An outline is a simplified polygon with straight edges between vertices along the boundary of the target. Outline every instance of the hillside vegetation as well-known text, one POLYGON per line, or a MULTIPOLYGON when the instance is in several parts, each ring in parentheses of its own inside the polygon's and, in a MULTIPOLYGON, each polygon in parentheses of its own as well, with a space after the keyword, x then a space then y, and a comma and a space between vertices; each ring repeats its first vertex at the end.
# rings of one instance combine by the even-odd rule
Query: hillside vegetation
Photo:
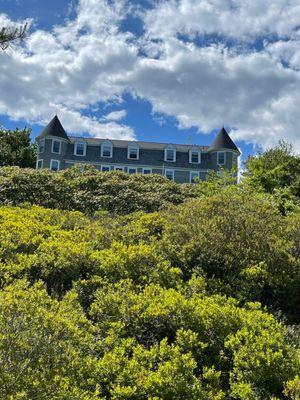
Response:
POLYGON ((181 186, 158 176, 127 176, 121 173, 101 173, 94 170, 71 169, 60 173, 4 168, 0 172, 0 317, 0 399, 109 400, 267 400, 284 399, 299 400, 300 392, 300 216, 295 180, 292 187, 281 179, 272 189, 259 183, 254 167, 242 185, 229 185, 232 181, 230 174, 211 178, 208 182, 181 186))

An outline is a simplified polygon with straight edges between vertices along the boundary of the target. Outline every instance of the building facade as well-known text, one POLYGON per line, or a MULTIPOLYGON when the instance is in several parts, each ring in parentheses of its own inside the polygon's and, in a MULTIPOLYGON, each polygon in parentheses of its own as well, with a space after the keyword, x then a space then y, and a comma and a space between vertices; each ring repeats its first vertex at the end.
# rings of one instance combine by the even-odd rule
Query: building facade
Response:
POLYGON ((240 152, 223 127, 220 131, 211 146, 206 146, 148 142, 76 137, 68 136, 57 116, 55 116, 36 139, 38 147, 37 168, 47 168, 55 171, 68 168, 77 164, 91 165, 103 172, 118 170, 130 174, 140 173, 145 174, 153 173, 162 175, 179 183, 191 183, 197 178, 204 181, 210 170, 217 171, 223 168, 230 169, 236 166, 240 152))

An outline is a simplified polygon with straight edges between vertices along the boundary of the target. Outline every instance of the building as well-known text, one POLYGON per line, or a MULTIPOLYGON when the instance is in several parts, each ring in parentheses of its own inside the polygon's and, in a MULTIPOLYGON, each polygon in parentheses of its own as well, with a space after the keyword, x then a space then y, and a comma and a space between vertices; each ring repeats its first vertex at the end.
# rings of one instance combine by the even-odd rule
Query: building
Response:
POLYGON ((38 147, 37 168, 48 168, 54 171, 67 168, 77 164, 85 164, 92 165, 101 171, 119 170, 131 174, 137 173, 148 174, 154 173, 164 175, 168 178, 179 183, 193 182, 195 178, 205 179, 208 172, 212 170, 217 171, 222 168, 229 169, 236 166, 240 152, 223 127, 217 135, 211 146, 206 146, 148 142, 76 137, 68 136, 57 116, 55 116, 36 139, 38 147))

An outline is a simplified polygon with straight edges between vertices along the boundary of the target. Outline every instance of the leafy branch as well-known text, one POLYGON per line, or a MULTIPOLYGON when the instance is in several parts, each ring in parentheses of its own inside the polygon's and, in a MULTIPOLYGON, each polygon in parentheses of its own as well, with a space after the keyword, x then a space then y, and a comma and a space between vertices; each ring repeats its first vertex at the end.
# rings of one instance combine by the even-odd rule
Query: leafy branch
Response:
POLYGON ((25 38, 28 25, 26 22, 25 24, 20 26, 16 28, 4 27, 0 28, 0 47, 2 50, 6 50, 10 45, 13 42, 24 39, 25 38))

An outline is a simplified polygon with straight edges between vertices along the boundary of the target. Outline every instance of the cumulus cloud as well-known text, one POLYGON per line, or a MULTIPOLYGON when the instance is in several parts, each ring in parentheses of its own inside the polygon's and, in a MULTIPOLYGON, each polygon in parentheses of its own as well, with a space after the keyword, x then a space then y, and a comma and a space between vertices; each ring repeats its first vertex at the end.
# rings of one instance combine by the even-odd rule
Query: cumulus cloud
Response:
POLYGON ((145 10, 139 8, 134 15, 139 15, 144 26, 144 33, 138 36, 121 30, 122 22, 133 10, 133 4, 125 0, 79 0, 76 18, 48 32, 37 30, 31 32, 25 46, 0 55, 0 114, 6 114, 12 118, 45 123, 58 109, 67 130, 76 133, 88 133, 95 136, 134 138, 134 130, 120 122, 126 115, 125 110, 116 111, 97 119, 91 111, 106 103, 121 105, 123 101, 123 94, 129 92, 152 103, 154 117, 156 113, 174 116, 180 128, 185 129, 193 126, 203 133, 208 133, 224 124, 230 127, 233 138, 265 147, 272 146, 280 139, 289 140, 300 152, 300 121, 298 117, 298 106, 300 98, 300 5, 298 0, 166 0, 154 2, 152 8, 145 10))
POLYGON ((125 118, 127 114, 126 110, 117 110, 119 111, 115 111, 111 112, 103 117, 103 120, 108 121, 117 121, 121 120, 125 118))
MULTIPOLYGON (((45 124, 54 113, 58 113, 67 130, 74 133, 88 133, 94 136, 109 136, 113 138, 120 138, 131 139, 135 137, 133 129, 127 126, 110 120, 102 121, 93 116, 88 118, 90 107, 102 103, 121 103, 123 88, 114 84, 114 80, 124 73, 124 69, 131 69, 136 59, 136 49, 127 43, 127 34, 119 33, 116 24, 121 17, 121 4, 116 8, 104 1, 82 0, 78 6, 78 12, 76 20, 68 22, 65 26, 57 27, 51 32, 40 30, 33 31, 22 48, 13 48, 8 53, 0 52, 0 114, 4 114, 15 120, 23 119, 27 121, 45 124), (99 18, 94 17, 98 12, 99 18)), ((2 15, 1 20, 6 26, 10 24, 9 18, 2 15)))

